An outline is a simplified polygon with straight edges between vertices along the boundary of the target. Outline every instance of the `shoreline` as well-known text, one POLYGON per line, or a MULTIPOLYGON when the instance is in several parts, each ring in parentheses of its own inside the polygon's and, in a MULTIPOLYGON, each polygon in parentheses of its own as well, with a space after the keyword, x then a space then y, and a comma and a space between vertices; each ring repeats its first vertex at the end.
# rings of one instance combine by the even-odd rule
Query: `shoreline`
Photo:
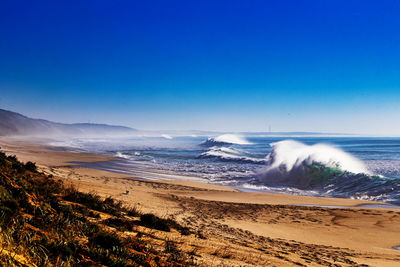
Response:
POLYGON ((400 250, 396 249, 400 242, 400 211, 396 209, 363 207, 358 205, 382 205, 378 202, 338 198, 331 198, 268 193, 241 192, 233 188, 190 180, 145 180, 138 176, 127 175, 80 167, 69 162, 97 162, 117 159, 111 156, 85 153, 53 150, 43 145, 0 138, 0 149, 9 154, 15 154, 22 162, 31 161, 36 162, 40 170, 84 192, 94 192, 103 197, 111 196, 122 201, 129 206, 134 206, 144 212, 149 212, 167 218, 171 216, 195 231, 200 231, 208 238, 203 242, 194 238, 182 243, 182 247, 195 243, 197 253, 201 255, 205 265, 258 265, 257 257, 267 257, 273 265, 294 265, 298 263, 309 266, 327 265, 326 262, 337 262, 342 265, 358 264, 396 266, 400 261, 400 250), (222 251, 231 250, 229 258, 224 258, 222 251), (250 252, 255 258, 242 259, 250 252))
MULTIPOLYGON (((104 168, 93 166, 96 162, 70 162, 74 166, 123 175, 132 176, 132 178, 124 178, 127 179, 156 182, 160 183, 170 181, 168 182, 175 181, 179 183, 190 182, 197 182, 209 186, 214 185, 235 191, 236 195, 243 194, 240 198, 242 202, 248 200, 253 204, 277 204, 299 206, 308 206, 332 208, 359 208, 382 209, 400 209, 400 205, 376 201, 334 197, 312 196, 270 192, 266 192, 254 190, 243 190, 237 187, 208 182, 208 180, 198 177, 192 177, 180 175, 168 174, 162 174, 149 170, 141 176, 137 174, 127 174, 117 169, 114 171, 109 168, 104 168), (158 176, 162 176, 162 178, 154 178, 158 176), (268 197, 268 201, 262 199, 268 197), (273 197, 278 200, 274 202, 273 197)), ((123 162, 124 160, 114 156, 114 159, 106 161, 101 161, 98 163, 106 163, 112 161, 119 161, 123 162)), ((211 196, 208 195, 206 199, 213 200, 211 196)), ((218 201, 222 199, 214 199, 218 201)))
MULTIPOLYGON (((245 189, 233 186, 211 183, 206 179, 196 176, 188 176, 172 173, 164 173, 151 169, 139 170, 135 169, 136 173, 125 173, 119 169, 112 170, 111 168, 94 166, 91 164, 103 163, 107 165, 110 162, 124 162, 124 160, 116 156, 98 153, 88 152, 81 150, 76 150, 63 146, 55 146, 46 143, 50 140, 40 140, 40 143, 26 141, 23 137, 9 138, 0 137, 0 147, 7 146, 18 149, 14 151, 21 157, 33 158, 31 154, 29 154, 29 150, 40 151, 40 153, 51 153, 54 157, 53 151, 57 155, 56 159, 61 166, 72 168, 95 170, 108 173, 112 176, 121 176, 121 178, 128 178, 152 181, 155 182, 174 181, 185 182, 196 182, 200 184, 213 185, 227 189, 243 193, 250 193, 250 195, 259 194, 267 196, 275 197, 279 200, 265 203, 264 204, 279 204, 301 206, 305 206, 332 207, 345 208, 349 207, 356 208, 387 208, 400 209, 400 205, 372 200, 364 200, 349 198, 290 194, 283 192, 266 192, 262 190, 245 189), (299 203, 291 202, 296 199, 300 199, 299 203), (26 147, 31 148, 26 151, 26 147), (283 195, 285 199, 279 197, 283 195), (316 203, 315 198, 320 204, 316 203)), ((48 159, 43 162, 39 156, 39 165, 41 162, 46 168, 54 162, 48 159)), ((264 203, 257 198, 250 197, 255 205, 264 203)))

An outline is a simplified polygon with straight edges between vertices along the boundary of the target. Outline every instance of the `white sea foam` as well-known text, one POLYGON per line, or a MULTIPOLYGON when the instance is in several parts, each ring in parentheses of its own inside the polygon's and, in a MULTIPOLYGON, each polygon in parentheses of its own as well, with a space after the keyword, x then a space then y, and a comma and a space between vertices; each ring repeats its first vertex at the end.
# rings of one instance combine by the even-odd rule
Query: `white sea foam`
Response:
MULTIPOLYGON (((100 169, 125 173, 138 176, 148 177, 149 170, 157 170, 158 173, 202 177, 213 183, 219 183, 244 190, 330 197, 341 197, 390 202, 400 204, 400 160, 398 154, 400 141, 394 140, 344 139, 332 139, 332 142, 343 146, 346 150, 351 151, 365 160, 363 162, 345 152, 330 145, 319 144, 310 146, 298 142, 287 140, 271 144, 272 152, 266 157, 269 149, 265 148, 271 140, 282 140, 269 138, 251 138, 255 146, 249 145, 248 141, 240 136, 230 135, 224 135, 209 139, 213 141, 200 147, 195 143, 203 137, 199 135, 196 140, 188 136, 178 138, 174 133, 172 141, 166 136, 161 137, 162 132, 156 132, 150 136, 106 139, 100 138, 69 138, 54 140, 53 145, 68 146, 68 150, 110 154, 120 157, 121 160, 113 161, 106 163, 96 163, 100 169), (379 178, 373 174, 382 174, 379 178)), ((309 138, 312 143, 321 139, 315 138, 309 138)))
POLYGON ((129 155, 119 152, 118 152, 114 155, 117 157, 126 159, 130 159, 131 157, 129 155))
POLYGON ((238 135, 232 134, 225 134, 212 138, 208 138, 204 143, 203 141, 202 145, 210 146, 221 145, 229 144, 244 145, 248 145, 253 144, 247 140, 243 137, 238 135))
POLYGON ((313 196, 321 193, 316 191, 310 190, 302 190, 297 188, 283 187, 271 187, 263 185, 258 185, 246 183, 245 183, 240 186, 245 190, 247 190, 259 192, 266 192, 283 193, 288 194, 305 195, 309 195, 313 196))
POLYGON ((170 137, 172 136, 165 134, 163 134, 160 136, 166 139, 173 139, 173 137, 170 137))
POLYGON ((221 135, 214 138, 215 141, 219 142, 235 144, 242 145, 247 145, 251 144, 251 143, 241 136, 233 134, 223 134, 225 135, 221 135))
POLYGON ((374 173, 382 175, 386 175, 399 176, 400 174, 400 161, 398 160, 366 160, 365 162, 367 166, 368 169, 374 173))
POLYGON ((251 157, 246 153, 233 148, 227 147, 221 147, 216 146, 212 147, 208 150, 200 154, 199 158, 218 158, 222 160, 229 161, 239 161, 243 162, 260 163, 264 163, 267 161, 264 159, 259 159, 251 157))

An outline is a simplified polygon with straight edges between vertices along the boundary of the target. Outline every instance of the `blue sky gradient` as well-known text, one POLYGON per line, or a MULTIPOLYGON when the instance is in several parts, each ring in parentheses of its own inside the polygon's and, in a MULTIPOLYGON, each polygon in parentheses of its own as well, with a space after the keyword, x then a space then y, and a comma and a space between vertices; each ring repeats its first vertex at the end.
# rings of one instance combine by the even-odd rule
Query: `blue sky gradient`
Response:
POLYGON ((63 122, 96 122, 125 125, 143 129, 185 129, 243 131, 266 131, 270 125, 273 131, 312 131, 391 135, 400 135, 400 1, 170 1, 11 1, 0 2, 0 107, 36 117, 63 122))

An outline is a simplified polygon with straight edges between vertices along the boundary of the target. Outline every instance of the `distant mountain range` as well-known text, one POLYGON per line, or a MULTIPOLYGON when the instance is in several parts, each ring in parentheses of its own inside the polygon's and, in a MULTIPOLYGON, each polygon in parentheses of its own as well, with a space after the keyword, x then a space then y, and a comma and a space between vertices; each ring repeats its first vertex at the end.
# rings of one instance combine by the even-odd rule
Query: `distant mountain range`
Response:
MULTIPOLYGON (((2 109, 0 109, 0 136, 36 136, 45 137, 68 136, 78 137, 99 136, 113 136, 134 135, 159 136, 162 134, 167 134, 173 136, 215 136, 227 133, 226 132, 212 131, 186 130, 162 130, 157 131, 139 130, 128 127, 103 124, 85 123, 75 123, 71 124, 59 123, 41 119, 35 119, 27 117, 18 113, 2 109)), ((340 133, 299 132, 237 132, 238 134, 246 136, 277 136, 348 136, 348 134, 340 133)))
POLYGON ((37 136, 85 136, 108 135, 123 135, 135 133, 136 129, 122 126, 118 126, 102 124, 84 123, 64 124, 41 119, 36 119, 30 118, 15 112, 0 109, 0 136, 26 136, 30 135, 37 136))

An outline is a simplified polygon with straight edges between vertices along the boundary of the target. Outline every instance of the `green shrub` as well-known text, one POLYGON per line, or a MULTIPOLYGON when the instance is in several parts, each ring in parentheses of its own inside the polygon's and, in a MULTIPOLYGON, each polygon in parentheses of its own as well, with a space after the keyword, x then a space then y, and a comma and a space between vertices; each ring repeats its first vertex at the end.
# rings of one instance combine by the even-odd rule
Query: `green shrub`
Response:
POLYGON ((171 227, 177 230, 183 235, 189 235, 192 233, 188 227, 184 227, 174 220, 170 219, 163 219, 158 217, 153 214, 144 214, 140 216, 141 224, 144 226, 155 229, 168 232, 169 232, 171 227))
POLYGON ((144 226, 155 229, 168 232, 170 231, 170 228, 168 224, 167 225, 167 220, 162 219, 158 217, 153 214, 144 214, 140 216, 140 220, 143 226, 144 226))
POLYGON ((105 249, 118 249, 123 247, 122 243, 118 236, 115 234, 110 233, 101 231, 97 233, 89 239, 89 244, 95 247, 99 247, 105 249))
POLYGON ((3 206, 8 208, 14 212, 14 213, 18 211, 19 209, 19 204, 16 200, 12 199, 9 199, 2 202, 2 204, 3 206))
POLYGON ((180 251, 176 245, 176 243, 172 241, 166 241, 165 246, 165 252, 168 253, 169 257, 169 260, 176 261, 180 261, 183 255, 181 251, 180 251))
POLYGON ((0 204, 0 216, 1 224, 4 224, 3 227, 5 226, 7 227, 12 217, 13 217, 18 214, 19 214, 19 203, 13 199, 7 199, 9 200, 2 201, 0 204))
MULTIPOLYGON (((128 264, 126 261, 129 256, 130 255, 117 256, 110 254, 108 250, 96 248, 94 248, 87 251, 88 256, 98 264, 94 266, 103 266, 116 267, 135 266, 139 266, 137 265, 128 264)), ((87 266, 91 266, 93 265, 89 265, 87 266)), ((149 265, 144 265, 147 266, 149 265)))
POLYGON ((35 172, 35 173, 37 172, 37 168, 36 164, 30 161, 28 161, 25 165, 25 169, 28 171, 35 172))
POLYGON ((56 257, 61 256, 62 260, 67 261, 76 256, 77 253, 79 248, 78 242, 74 241, 75 242, 64 242, 62 241, 57 243, 53 241, 47 244, 47 240, 42 240, 42 242, 47 249, 52 255, 56 257))
POLYGON ((5 187, 0 185, 0 201, 5 200, 10 198, 11 196, 9 192, 5 187))
POLYGON ((88 223, 83 224, 81 228, 83 233, 87 236, 91 236, 96 233, 100 231, 100 227, 97 224, 91 223, 88 222, 88 223))
MULTIPOLYGON (((7 162, 5 157, 1 156, 0 157, 0 166, 4 167, 5 165, 6 167, 7 162)), ((0 152, 0 153, 5 154, 1 152, 0 152)))
POLYGON ((130 208, 125 208, 125 210, 128 216, 135 217, 137 217, 141 215, 141 214, 136 207, 128 207, 130 208))
POLYGON ((65 190, 65 194, 63 198, 66 200, 82 204, 86 206, 90 209, 96 210, 102 212, 106 212, 115 216, 120 216, 122 209, 122 202, 116 201, 110 197, 109 197, 104 200, 102 200, 100 196, 94 193, 85 193, 77 191, 76 189, 71 187, 65 190))
POLYGON ((17 161, 18 162, 12 162, 12 168, 16 173, 21 174, 19 173, 24 173, 25 171, 25 167, 22 163, 17 161))
POLYGON ((128 220, 117 218, 109 218, 104 221, 104 223, 109 226, 116 228, 121 231, 132 231, 133 229, 133 222, 132 222, 128 220))

